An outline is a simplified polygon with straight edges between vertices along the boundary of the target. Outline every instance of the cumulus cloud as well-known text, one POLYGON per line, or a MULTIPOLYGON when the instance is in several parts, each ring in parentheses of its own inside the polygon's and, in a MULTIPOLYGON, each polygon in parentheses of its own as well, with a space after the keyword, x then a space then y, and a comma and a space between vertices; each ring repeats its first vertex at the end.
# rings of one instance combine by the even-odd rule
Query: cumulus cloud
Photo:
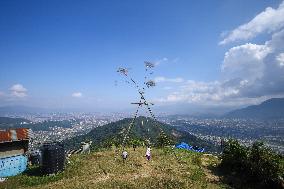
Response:
POLYGON ((231 48, 228 52, 226 52, 222 66, 222 70, 223 74, 229 75, 231 77, 233 76, 246 77, 250 76, 255 77, 261 77, 261 74, 264 68, 263 62, 264 56, 265 58, 270 51, 271 51, 269 46, 265 45, 259 45, 248 43, 243 45, 242 45, 231 48), (239 74, 241 73, 242 75, 239 74))
POLYGON ((154 79, 156 83, 165 82, 167 82, 180 83, 184 81, 184 79, 180 77, 174 78, 167 78, 162 76, 158 76, 160 77, 157 77, 154 79))
POLYGON ((282 87, 284 82, 284 70, 281 65, 282 57, 282 53, 284 50, 284 30, 282 30, 273 34, 271 40, 267 41, 262 45, 251 44, 250 46, 254 45, 254 49, 247 46, 241 46, 235 47, 231 49, 227 52, 222 66, 224 74, 226 79, 229 80, 240 78, 247 81, 245 87, 243 87, 241 91, 242 95, 251 96, 275 95, 284 93, 284 87, 282 87), (231 51, 235 48, 235 52, 231 51), (240 58, 234 58, 238 56, 240 58), (247 50, 242 50, 245 48, 247 50))
POLYGON ((170 94, 166 97, 157 99, 157 101, 162 102, 182 102, 202 104, 210 104, 223 102, 223 101, 238 95, 240 93, 239 92, 238 88, 227 86, 223 86, 223 84, 218 81, 210 82, 203 82, 197 81, 189 80, 184 82, 182 86, 180 86, 180 90, 172 93, 170 94))
POLYGON ((241 91, 244 85, 246 85, 246 80, 240 80, 237 84, 232 86, 226 85, 226 82, 222 83, 217 81, 213 82, 200 82, 191 80, 185 85, 178 91, 173 92, 165 97, 154 99, 155 102, 162 103, 185 103, 201 105, 214 106, 240 106, 250 104, 256 104, 273 97, 283 97, 280 95, 268 95, 256 97, 248 97, 241 94, 241 91))
POLYGON ((24 86, 20 84, 17 84, 13 85, 10 89, 11 94, 13 97, 22 98, 27 96, 27 90, 28 89, 24 88, 24 86))
POLYGON ((269 39, 261 44, 254 44, 250 42, 230 48, 225 54, 221 67, 219 80, 206 82, 190 80, 186 80, 181 78, 176 78, 172 79, 164 77, 159 77, 155 78, 155 82, 175 82, 177 87, 169 92, 166 96, 155 99, 156 102, 167 103, 188 103, 201 105, 234 106, 253 104, 259 103, 270 98, 277 97, 284 97, 284 0, 277 9, 269 8, 259 14, 249 22, 238 27, 234 30, 224 35, 225 39, 219 43, 224 44, 238 40, 245 39, 250 39, 264 32, 270 35, 269 39))
MULTIPOLYGON (((221 79, 217 81, 205 82, 190 80, 180 80, 181 82, 176 84, 181 85, 175 91, 162 98, 156 99, 156 101, 165 103, 166 102, 172 103, 181 102, 211 105, 227 105, 231 106, 253 104, 274 97, 284 97, 284 46, 284 29, 270 35, 271 39, 262 44, 256 44, 248 43, 230 48, 225 54, 223 62, 221 66, 221 79)), ((156 79, 161 82, 166 82, 167 78, 161 77, 156 79)))
POLYGON ((276 60, 278 63, 280 67, 284 67, 284 53, 280 53, 280 54, 276 56, 276 60))
POLYGON ((284 0, 279 6, 279 7, 275 9, 270 7, 268 7, 262 12, 257 15, 250 21, 249 22, 242 25, 231 31, 226 34, 222 33, 222 35, 226 37, 220 42, 218 43, 221 45, 225 44, 239 40, 247 40, 252 38, 262 33, 272 33, 278 31, 284 27, 284 0))
POLYGON ((71 95, 73 96, 71 97, 80 98, 83 96, 81 92, 75 92, 71 95))

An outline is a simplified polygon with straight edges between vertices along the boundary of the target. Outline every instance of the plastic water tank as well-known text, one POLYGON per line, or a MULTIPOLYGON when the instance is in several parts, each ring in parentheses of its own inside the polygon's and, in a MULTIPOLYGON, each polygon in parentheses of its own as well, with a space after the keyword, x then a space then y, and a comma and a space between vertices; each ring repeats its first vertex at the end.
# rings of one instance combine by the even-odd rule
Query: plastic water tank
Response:
POLYGON ((41 165, 42 163, 42 155, 40 150, 35 150, 31 152, 30 155, 30 161, 32 165, 41 165))
POLYGON ((64 170, 65 158, 65 154, 64 147, 62 144, 56 143, 45 143, 42 148, 41 153, 42 151, 42 164, 41 169, 43 174, 53 174, 64 170))
POLYGON ((27 166, 27 157, 23 155, 19 155, 15 156, 8 157, 2 158, 0 158, 0 177, 5 177, 14 176, 21 173, 26 170, 27 166))

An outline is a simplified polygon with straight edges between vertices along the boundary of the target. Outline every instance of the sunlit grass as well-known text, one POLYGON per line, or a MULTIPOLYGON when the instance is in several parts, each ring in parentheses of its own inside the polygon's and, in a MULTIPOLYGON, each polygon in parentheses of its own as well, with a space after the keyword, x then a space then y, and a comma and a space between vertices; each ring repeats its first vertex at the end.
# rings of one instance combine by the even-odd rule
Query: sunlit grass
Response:
MULTIPOLYGON (((220 183, 213 183, 209 182, 204 171, 206 167, 201 165, 203 164, 202 154, 180 150, 175 150, 177 158, 171 152, 161 149, 152 149, 152 159, 148 162, 145 157, 145 148, 137 148, 135 152, 131 147, 130 149, 127 149, 129 156, 126 162, 123 162, 120 156, 116 157, 115 150, 109 150, 98 152, 94 152, 88 155, 75 155, 71 158, 71 162, 67 167, 64 172, 51 176, 30 176, 24 174, 8 179, 8 181, 0 185, 0 188, 38 188, 42 189, 47 188, 221 188, 225 186, 220 183)), ((211 156, 205 160, 210 163, 217 161, 215 157, 211 156)))

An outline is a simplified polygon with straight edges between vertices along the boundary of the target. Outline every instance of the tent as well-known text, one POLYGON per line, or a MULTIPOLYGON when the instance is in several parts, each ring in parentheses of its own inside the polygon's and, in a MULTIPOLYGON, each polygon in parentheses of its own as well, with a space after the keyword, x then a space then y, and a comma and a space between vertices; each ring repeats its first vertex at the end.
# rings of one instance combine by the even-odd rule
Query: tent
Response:
POLYGON ((176 148, 189 150, 197 152, 204 152, 205 151, 204 148, 196 147, 197 146, 192 146, 184 142, 180 142, 182 143, 176 145, 176 148))

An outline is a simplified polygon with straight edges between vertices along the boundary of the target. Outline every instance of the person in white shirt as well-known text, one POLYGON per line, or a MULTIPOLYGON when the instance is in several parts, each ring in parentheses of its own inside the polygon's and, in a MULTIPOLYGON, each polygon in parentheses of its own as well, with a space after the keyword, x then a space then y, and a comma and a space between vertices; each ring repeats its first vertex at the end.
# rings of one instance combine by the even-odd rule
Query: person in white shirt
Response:
POLYGON ((148 161, 150 160, 151 156, 151 151, 150 147, 147 147, 146 154, 147 155, 145 155, 148 161))
POLYGON ((127 161, 126 160, 128 156, 128 153, 125 151, 123 151, 122 154, 123 161, 127 161))

